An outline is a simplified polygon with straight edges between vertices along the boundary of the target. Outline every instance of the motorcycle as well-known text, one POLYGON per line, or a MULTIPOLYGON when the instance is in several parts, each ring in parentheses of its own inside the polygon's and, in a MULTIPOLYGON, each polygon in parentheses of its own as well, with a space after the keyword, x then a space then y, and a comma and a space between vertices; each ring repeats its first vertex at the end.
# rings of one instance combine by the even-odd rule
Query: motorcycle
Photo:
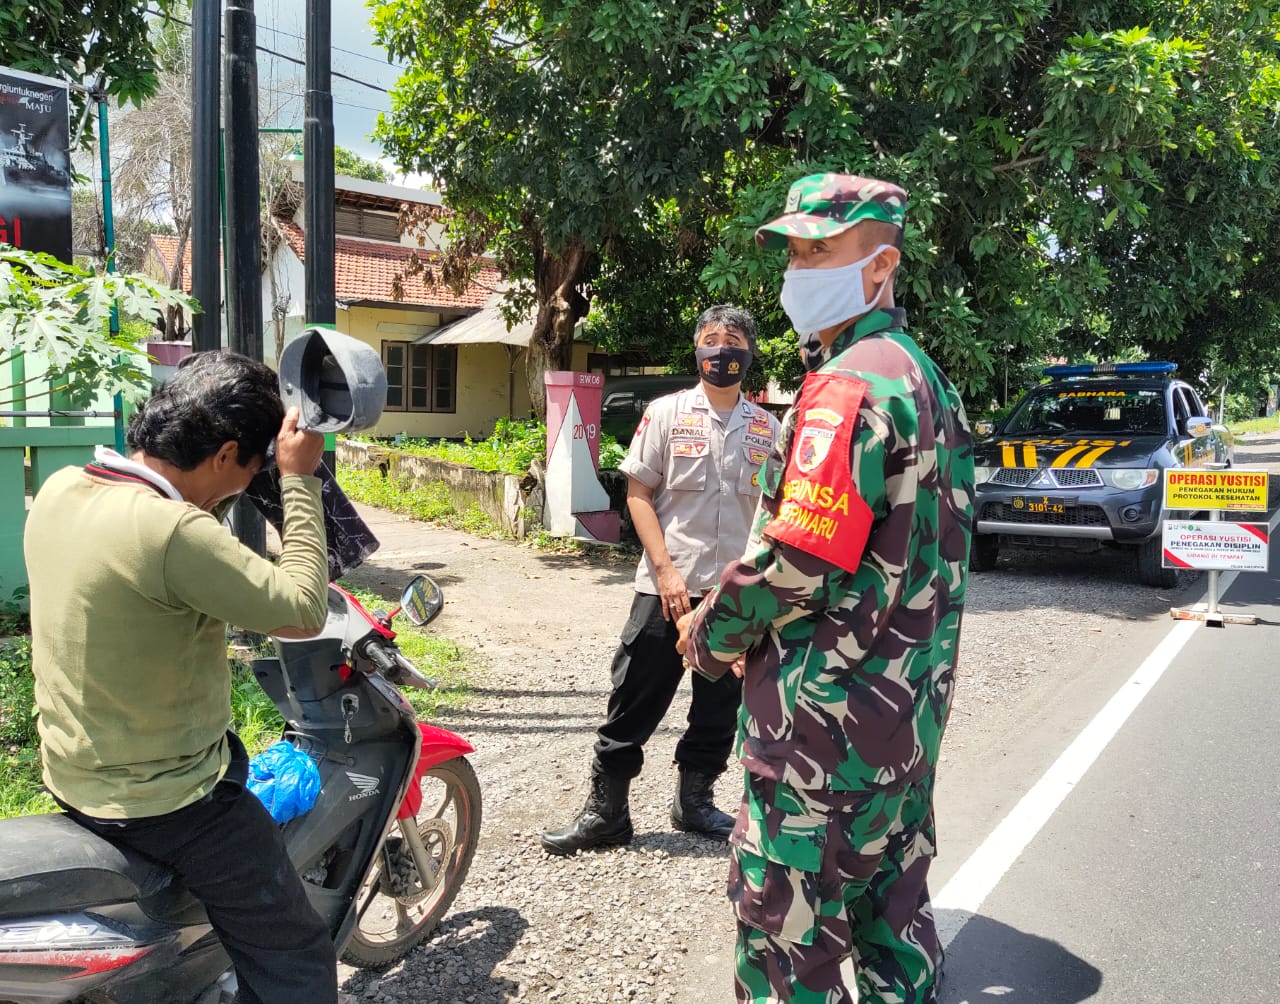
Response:
MULTIPOLYGON (((465 879, 479 838, 482 797, 465 738, 419 720, 398 687, 432 688, 396 645, 392 621, 400 614, 416 625, 429 624, 443 606, 443 593, 432 579, 420 575, 405 588, 400 608, 388 615, 368 613, 355 598, 334 584, 329 587, 327 620, 319 635, 305 640, 274 639, 276 657, 253 660, 253 675, 287 722, 284 737, 316 763, 323 784, 313 807, 282 826, 284 841, 314 908, 329 923, 341 960, 360 968, 382 968, 404 957, 435 930, 465 879)), ((236 996, 235 973, 201 906, 166 868, 93 835, 60 813, 0 821, 0 1001, 21 1004, 87 999, 98 1004, 229 1004, 236 996)))

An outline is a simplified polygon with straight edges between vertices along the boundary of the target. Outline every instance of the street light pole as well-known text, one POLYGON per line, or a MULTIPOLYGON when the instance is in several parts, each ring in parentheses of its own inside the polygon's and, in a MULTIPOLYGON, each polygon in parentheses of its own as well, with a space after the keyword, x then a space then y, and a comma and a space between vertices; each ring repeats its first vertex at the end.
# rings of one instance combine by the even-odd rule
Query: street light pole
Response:
MULTIPOLYGON (((334 326, 336 322, 335 265, 336 242, 335 219, 333 107, 331 89, 331 0, 306 0, 306 78, 304 156, 304 189, 305 243, 304 252, 305 314, 308 325, 334 326)), ((332 439, 327 439, 324 462, 330 471, 337 473, 332 439)))
POLYGON ((202 0, 192 6, 192 36, 193 56, 192 91, 193 167, 192 190, 192 292, 202 309, 193 317, 193 347, 195 351, 216 350, 222 345, 222 309, 218 260, 221 199, 218 182, 222 159, 219 141, 219 119, 221 87, 220 46, 221 0, 202 0))
MULTIPOLYGON (((260 253, 261 236, 256 27, 253 0, 230 0, 225 15, 226 61, 226 89, 224 111, 227 170, 226 177, 228 334, 231 348, 254 360, 262 361, 263 347, 260 253)), ((240 542, 260 555, 265 553, 265 525, 260 511, 242 499, 236 506, 235 525, 240 542)))

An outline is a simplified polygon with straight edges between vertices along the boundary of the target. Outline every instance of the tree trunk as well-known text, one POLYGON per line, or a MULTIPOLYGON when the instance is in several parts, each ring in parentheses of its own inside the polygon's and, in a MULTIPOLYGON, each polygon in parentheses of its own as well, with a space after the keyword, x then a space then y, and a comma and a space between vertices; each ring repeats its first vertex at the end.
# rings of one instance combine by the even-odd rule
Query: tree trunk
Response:
POLYGON ((580 289, 589 258, 586 248, 579 240, 571 242, 561 254, 555 254, 535 238, 535 289, 537 306, 526 371, 530 398, 535 415, 541 421, 546 421, 546 401, 544 373, 549 370, 566 370, 572 367, 573 337, 577 322, 586 314, 589 302, 580 289))
MULTIPOLYGON (((189 214, 184 220, 179 221, 178 238, 170 287, 177 290, 183 290, 185 269, 184 258, 191 231, 191 218, 189 214)), ((179 340, 185 336, 185 316, 182 308, 177 306, 165 308, 165 327, 164 340, 168 341, 179 340)))

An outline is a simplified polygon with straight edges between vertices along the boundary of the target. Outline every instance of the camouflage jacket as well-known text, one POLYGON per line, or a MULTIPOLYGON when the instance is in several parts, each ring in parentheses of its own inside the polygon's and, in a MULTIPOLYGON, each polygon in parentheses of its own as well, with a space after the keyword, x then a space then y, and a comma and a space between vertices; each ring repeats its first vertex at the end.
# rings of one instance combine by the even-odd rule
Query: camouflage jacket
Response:
POLYGON ((720 585, 705 600, 690 628, 689 663, 702 674, 718 678, 745 651, 747 657, 737 751, 751 773, 800 788, 842 791, 898 787, 924 776, 934 767, 951 704, 973 516, 973 446, 961 401, 954 387, 904 331, 902 310, 875 310, 841 333, 808 374, 761 475, 762 495, 745 555, 725 568, 720 585))

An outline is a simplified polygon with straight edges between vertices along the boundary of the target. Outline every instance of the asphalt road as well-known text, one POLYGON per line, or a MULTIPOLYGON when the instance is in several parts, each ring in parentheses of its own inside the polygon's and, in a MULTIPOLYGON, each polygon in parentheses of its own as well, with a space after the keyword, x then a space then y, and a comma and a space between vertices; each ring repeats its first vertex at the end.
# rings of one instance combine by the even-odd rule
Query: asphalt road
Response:
MULTIPOLYGON (((941 1004, 1074 1004, 1083 1000, 1105 1004, 1272 1004, 1280 999, 1280 951, 1276 945, 1274 913, 1280 893, 1280 612, 1280 546, 1273 542, 1269 572, 1240 576, 1225 597, 1224 610, 1253 612, 1262 619, 1257 626, 1198 627, 1137 708, 951 942, 941 1004)), ((940 924, 956 926, 957 918, 940 911, 940 924)), ((1136 648, 1129 669, 1145 651, 1136 648)), ((939 877, 955 870, 954 859, 939 877)))

